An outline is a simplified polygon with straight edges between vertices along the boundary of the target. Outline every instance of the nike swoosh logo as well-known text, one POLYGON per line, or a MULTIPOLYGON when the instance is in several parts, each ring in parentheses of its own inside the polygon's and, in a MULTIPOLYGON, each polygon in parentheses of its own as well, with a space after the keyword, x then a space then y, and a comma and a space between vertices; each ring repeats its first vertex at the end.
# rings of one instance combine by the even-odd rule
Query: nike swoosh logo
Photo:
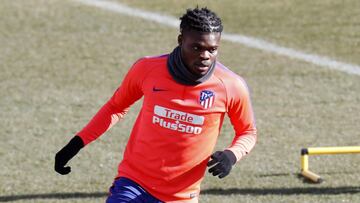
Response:
POLYGON ((162 89, 154 87, 153 88, 153 92, 164 91, 168 91, 166 89, 162 89))

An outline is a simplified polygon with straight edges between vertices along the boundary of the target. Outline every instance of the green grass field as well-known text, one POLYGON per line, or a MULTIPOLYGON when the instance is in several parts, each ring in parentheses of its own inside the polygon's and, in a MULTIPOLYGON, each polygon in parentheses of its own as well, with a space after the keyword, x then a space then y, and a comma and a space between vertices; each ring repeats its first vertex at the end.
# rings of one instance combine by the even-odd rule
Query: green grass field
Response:
MULTIPOLYGON (((73 172, 66 176, 58 175, 53 169, 55 153, 68 142, 71 137, 83 127, 112 94, 133 62, 144 55, 156 55, 170 52, 177 43, 178 30, 155 23, 89 6, 70 0, 27 0, 2 0, 0 6, 0 202, 104 202, 108 188, 111 184, 140 104, 135 104, 125 119, 96 141, 85 148, 70 162, 73 172)), ((208 175, 203 180, 200 202, 218 203, 247 202, 253 203, 274 202, 360 202, 360 155, 329 155, 310 157, 310 169, 324 177, 325 183, 311 184, 298 177, 300 169, 300 148, 305 147, 328 146, 360 146, 359 124, 360 120, 360 76, 348 74, 229 42, 222 41, 220 52, 220 61, 245 78, 251 88, 252 99, 257 120, 258 143, 250 155, 237 164, 229 176, 221 180, 208 175)), ((360 2, 356 0, 292 1, 279 0, 271 1, 258 0, 250 1, 225 0, 221 1, 182 1, 168 0, 142 1, 118 0, 132 7, 179 17, 189 7, 208 5, 222 17, 226 32, 248 35, 266 40, 279 45, 310 53, 327 56, 333 59, 353 64, 360 64, 360 2)), ((221 149, 229 145, 233 137, 232 126, 226 121, 216 148, 221 149)))

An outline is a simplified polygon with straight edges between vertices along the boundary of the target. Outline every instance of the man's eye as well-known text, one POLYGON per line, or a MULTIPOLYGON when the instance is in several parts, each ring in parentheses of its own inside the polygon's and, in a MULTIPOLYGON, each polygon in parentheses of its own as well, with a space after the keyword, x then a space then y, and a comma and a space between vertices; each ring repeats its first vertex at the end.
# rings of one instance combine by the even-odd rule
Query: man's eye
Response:
POLYGON ((217 48, 212 48, 211 50, 210 48, 210 53, 213 53, 217 51, 217 48))
POLYGON ((200 50, 199 49, 199 47, 195 46, 192 48, 196 51, 200 50))

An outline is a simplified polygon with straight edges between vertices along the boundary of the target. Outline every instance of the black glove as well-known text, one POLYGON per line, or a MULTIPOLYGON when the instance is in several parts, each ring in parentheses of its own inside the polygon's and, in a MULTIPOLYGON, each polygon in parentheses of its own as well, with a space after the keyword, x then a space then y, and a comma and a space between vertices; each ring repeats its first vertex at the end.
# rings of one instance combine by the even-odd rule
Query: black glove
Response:
POLYGON ((217 151, 211 155, 211 160, 208 162, 207 166, 211 167, 208 171, 210 174, 211 172, 213 176, 215 176, 219 175, 219 178, 222 178, 226 176, 230 173, 232 167, 236 162, 236 157, 232 151, 228 150, 223 150, 225 151, 217 151))
POLYGON ((84 145, 83 141, 82 140, 79 136, 74 136, 66 146, 65 146, 56 154, 55 159, 55 171, 63 175, 65 175, 71 172, 71 167, 69 166, 65 167, 68 161, 76 155, 84 145))

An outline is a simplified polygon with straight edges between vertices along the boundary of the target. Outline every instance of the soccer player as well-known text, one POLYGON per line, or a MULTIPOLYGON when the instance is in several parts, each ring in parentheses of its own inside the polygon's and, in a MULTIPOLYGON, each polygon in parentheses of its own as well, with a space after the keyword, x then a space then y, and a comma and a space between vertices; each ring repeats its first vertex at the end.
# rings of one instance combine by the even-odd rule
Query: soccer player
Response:
POLYGON ((72 169, 65 164, 85 146, 96 139, 114 125, 118 120, 123 118, 130 106, 136 101, 143 97, 142 106, 134 125, 121 162, 118 167, 118 171, 106 202, 110 203, 123 202, 198 202, 201 183, 208 165, 210 174, 222 178, 228 175, 233 165, 250 152, 256 142, 256 126, 248 88, 244 80, 216 60, 223 28, 220 18, 208 8, 189 9, 181 18, 180 31, 178 38, 178 46, 169 54, 158 56, 141 58, 133 65, 114 94, 85 127, 72 138, 69 143, 55 155, 55 170, 61 174, 68 174, 72 169), (229 117, 234 129, 234 138, 226 149, 212 153, 214 149, 225 115, 229 117))

